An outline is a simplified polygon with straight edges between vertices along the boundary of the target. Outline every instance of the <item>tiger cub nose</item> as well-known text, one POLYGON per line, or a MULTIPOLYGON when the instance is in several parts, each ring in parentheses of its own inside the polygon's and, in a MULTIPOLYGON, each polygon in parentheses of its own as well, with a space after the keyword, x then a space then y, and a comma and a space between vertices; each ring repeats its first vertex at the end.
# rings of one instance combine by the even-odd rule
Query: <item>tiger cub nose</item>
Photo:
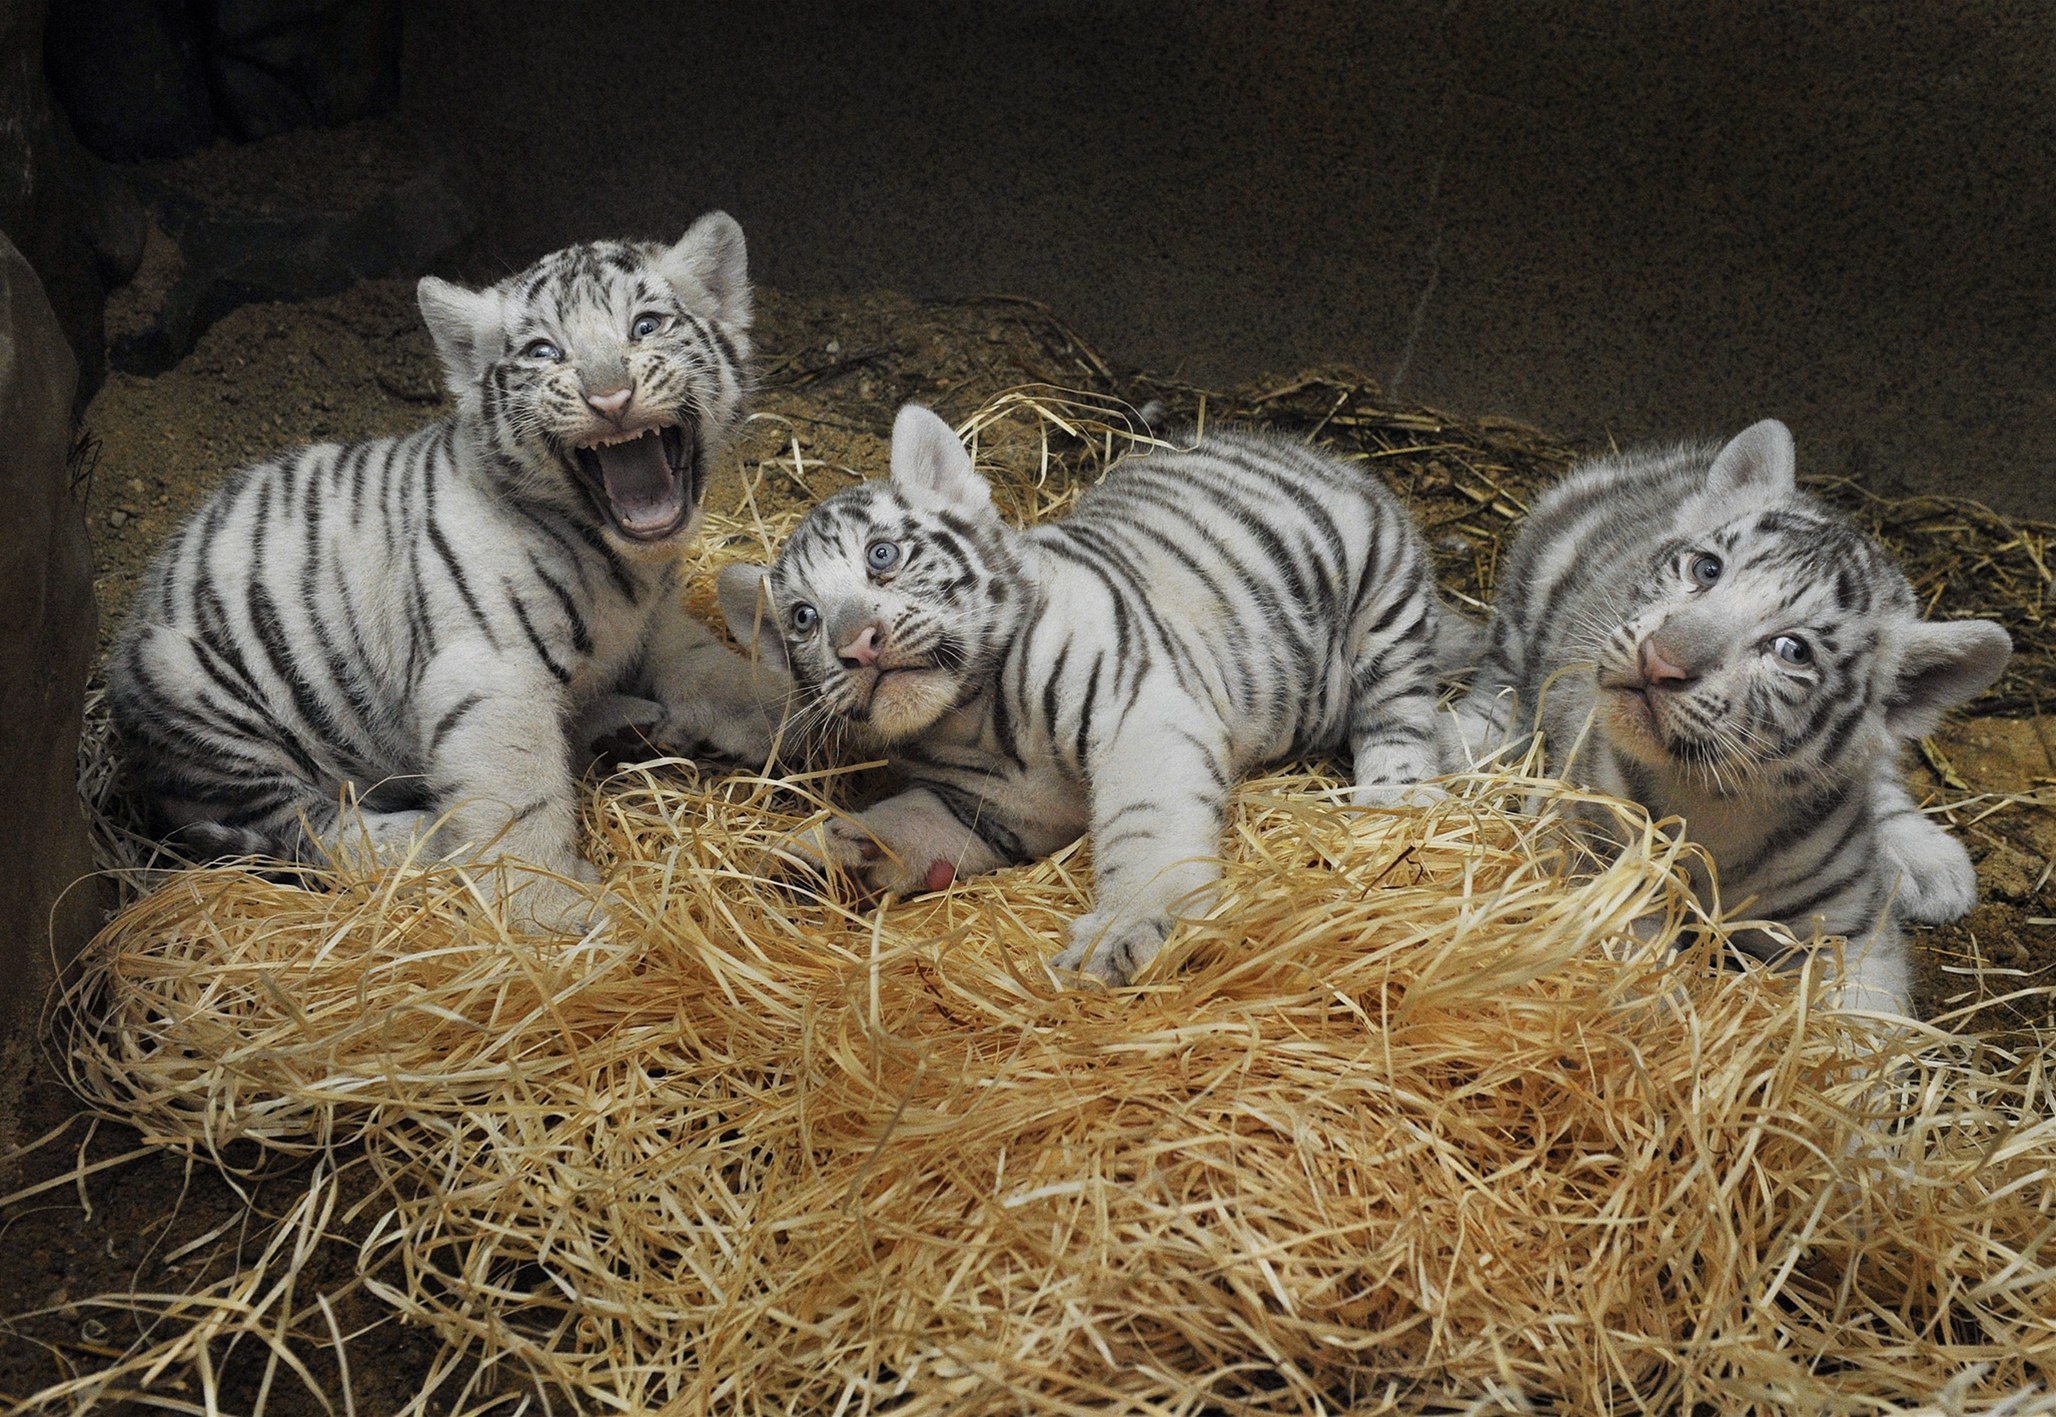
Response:
POLYGON ((618 421, 633 396, 632 388, 624 387, 603 393, 586 393, 585 402, 604 416, 618 421))
POLYGON ((863 668, 875 665, 879 652, 879 626, 874 622, 864 626, 846 643, 837 649, 837 656, 841 660, 863 668))
POLYGON ((1640 668, 1645 681, 1651 686, 1667 684, 1682 685, 1690 682, 1697 676, 1668 657, 1653 638, 1642 641, 1639 652, 1640 668))

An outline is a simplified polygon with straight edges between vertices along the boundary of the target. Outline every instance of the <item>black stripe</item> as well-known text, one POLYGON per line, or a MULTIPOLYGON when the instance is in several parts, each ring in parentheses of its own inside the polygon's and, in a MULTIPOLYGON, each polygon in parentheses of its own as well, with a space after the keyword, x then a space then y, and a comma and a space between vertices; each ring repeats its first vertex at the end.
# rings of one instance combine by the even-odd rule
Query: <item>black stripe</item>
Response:
POLYGON ((574 648, 580 655, 590 655, 594 646, 587 624, 569 590, 552 577, 531 552, 530 559, 531 570, 556 597, 569 623, 574 648))
POLYGON ((523 631, 546 668, 561 683, 568 683, 571 677, 569 670, 559 664, 535 627, 520 597, 509 584, 506 588, 508 602, 512 608, 523 631))
POLYGON ((997 809, 986 800, 964 792, 950 784, 922 779, 909 787, 928 792, 968 831, 985 843, 1001 860, 1010 864, 1020 864, 1032 859, 1018 835, 1001 821, 997 809))
POLYGON ((470 614, 484 633, 490 646, 497 651, 500 647, 492 626, 485 616, 470 587, 469 582, 436 518, 435 481, 427 478, 423 484, 426 495, 423 524, 430 544, 437 554, 470 614))

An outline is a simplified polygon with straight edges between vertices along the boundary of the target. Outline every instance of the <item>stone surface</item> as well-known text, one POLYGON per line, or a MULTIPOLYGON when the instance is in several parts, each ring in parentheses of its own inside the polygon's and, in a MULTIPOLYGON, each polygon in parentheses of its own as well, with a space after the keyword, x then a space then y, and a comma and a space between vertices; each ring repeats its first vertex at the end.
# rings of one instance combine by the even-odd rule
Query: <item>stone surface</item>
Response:
POLYGON ((209 42, 210 58, 221 122, 242 139, 258 138, 309 125, 332 125, 387 111, 398 97, 402 8, 398 0, 216 0, 209 42))
POLYGON ((335 124, 388 110, 397 98, 401 31, 399 0, 216 0, 204 5, 178 0, 69 0, 49 11, 45 51, 52 86, 86 147, 110 161, 129 162, 176 157, 201 147, 218 133, 247 140, 311 125, 335 124))
POLYGON ((81 147, 64 117, 54 104, 44 74, 44 5, 41 0, 0 0, 0 228, 38 274, 88 391, 97 386, 104 365, 101 318, 107 291, 133 271, 141 255, 145 224, 142 208, 129 187, 81 147))
POLYGON ((121 162, 176 156, 203 145, 214 135, 215 124, 200 40, 192 8, 178 0, 72 0, 49 11, 44 48, 49 79, 81 142, 98 157, 121 162))
POLYGON ((200 201, 173 186, 157 186, 154 202, 170 250, 150 268, 163 267, 163 277, 149 293, 148 309, 121 296, 110 319, 111 360, 123 372, 150 374, 170 369, 220 317, 252 301, 299 300, 334 293, 364 279, 418 275, 466 239, 477 224, 466 175, 450 160, 430 159, 389 186, 364 193, 348 210, 323 210, 291 202, 259 214, 235 211, 216 200, 200 201))
POLYGON ((40 282, 20 252, 0 236, 0 449, 0 494, 9 512, 0 523, 0 718, 8 727, 7 751, 0 755, 0 1153, 16 1139, 6 1134, 17 1114, 11 1093, 25 1072, 20 1054, 33 1045, 33 1022, 51 981, 53 960, 66 960, 83 944, 98 919, 98 891, 74 888, 91 868, 91 854, 77 787, 77 756, 86 670, 96 642, 90 549, 67 473, 77 367, 40 282))

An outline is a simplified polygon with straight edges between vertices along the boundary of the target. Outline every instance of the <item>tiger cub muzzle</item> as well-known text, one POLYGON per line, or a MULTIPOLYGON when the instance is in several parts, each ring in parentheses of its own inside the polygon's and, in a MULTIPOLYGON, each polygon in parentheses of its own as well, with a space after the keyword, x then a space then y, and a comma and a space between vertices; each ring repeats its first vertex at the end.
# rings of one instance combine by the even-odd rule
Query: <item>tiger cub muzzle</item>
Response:
POLYGON ((1595 679, 1604 696, 1601 718, 1616 746, 1639 758, 1701 761, 1706 756, 1704 717, 1728 699, 1719 689, 1723 662, 1717 642, 1705 625, 1673 615, 1640 632, 1627 628, 1603 649, 1595 679))
POLYGON ((956 698, 956 678, 952 665, 962 657, 951 637, 924 648, 908 643, 895 632, 894 622, 871 606, 850 605, 824 616, 824 669, 838 678, 841 712, 851 721, 865 724, 890 739, 912 734, 930 725, 956 698))

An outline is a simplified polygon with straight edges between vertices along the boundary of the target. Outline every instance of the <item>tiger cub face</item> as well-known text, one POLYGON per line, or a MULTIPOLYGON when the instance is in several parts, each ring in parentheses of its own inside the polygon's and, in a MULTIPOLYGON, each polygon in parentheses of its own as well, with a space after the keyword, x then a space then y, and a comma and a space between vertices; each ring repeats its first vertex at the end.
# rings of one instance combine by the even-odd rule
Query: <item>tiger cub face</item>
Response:
POLYGON ((509 493, 569 510, 594 524, 621 552, 648 562, 674 557, 696 529, 709 457, 729 440, 742 416, 752 308, 743 235, 734 219, 716 211, 700 218, 676 245, 606 241, 565 248, 484 290, 474 291, 428 276, 417 294, 466 429, 488 455, 490 474, 509 493))
POLYGON ((1894 744, 1930 732, 1946 711, 1996 680, 2011 650, 2005 630, 1985 621, 1923 623, 1908 581, 1878 544, 1796 489, 1792 439, 1781 423, 1767 422, 1744 432, 1719 453, 1702 493, 1680 512, 1674 535, 1657 546, 1632 612, 1603 639, 1597 658, 1598 725, 1621 755, 1723 794, 1772 787, 1789 791, 1848 775, 1894 744))
POLYGON ((833 725, 854 727, 886 743, 912 738, 989 686, 1019 620, 1024 594, 1012 534, 993 505, 988 487, 946 423, 910 405, 894 425, 890 476, 838 492, 813 508, 789 537, 771 568, 732 565, 721 574, 721 598, 730 626, 763 657, 789 666, 801 694, 800 713, 833 725))

